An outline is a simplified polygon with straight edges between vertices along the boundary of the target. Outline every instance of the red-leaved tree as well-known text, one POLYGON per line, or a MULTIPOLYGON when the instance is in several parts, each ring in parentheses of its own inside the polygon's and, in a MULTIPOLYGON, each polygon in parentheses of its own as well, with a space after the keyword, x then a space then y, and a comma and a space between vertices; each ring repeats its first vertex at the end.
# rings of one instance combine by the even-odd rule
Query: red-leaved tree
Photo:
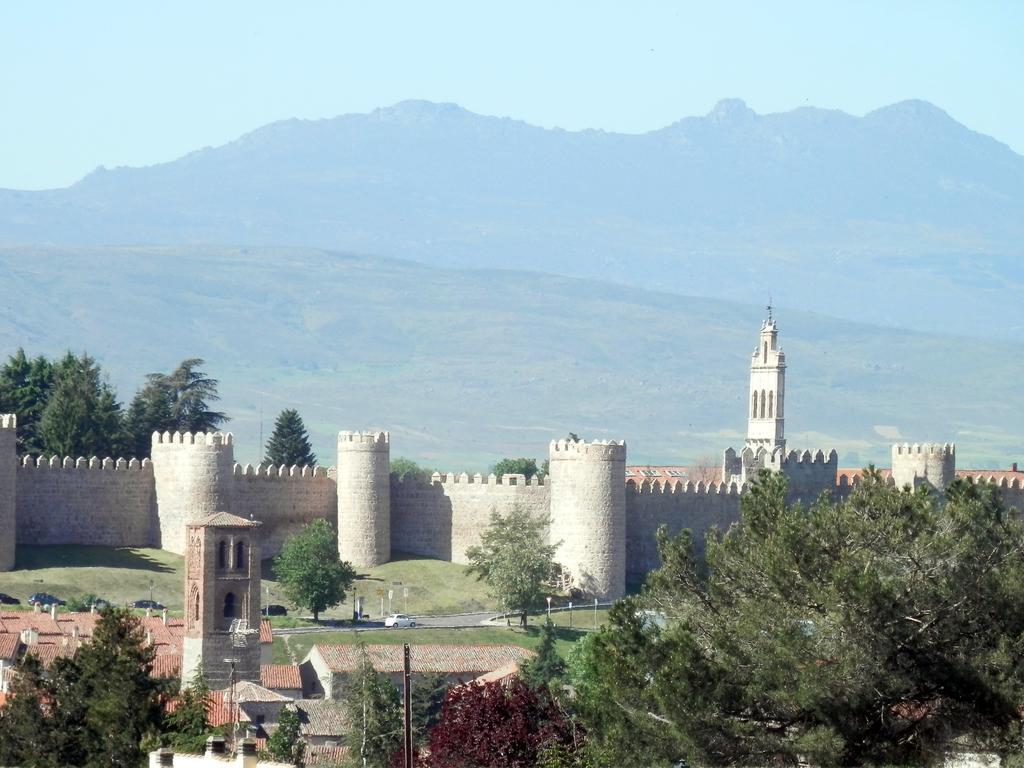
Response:
POLYGON ((556 748, 561 752, 572 754, 583 747, 583 732, 563 712, 547 690, 533 691, 517 677, 506 682, 474 683, 453 687, 447 694, 438 723, 430 730, 427 754, 419 759, 417 764, 426 768, 532 768, 544 751, 556 748))

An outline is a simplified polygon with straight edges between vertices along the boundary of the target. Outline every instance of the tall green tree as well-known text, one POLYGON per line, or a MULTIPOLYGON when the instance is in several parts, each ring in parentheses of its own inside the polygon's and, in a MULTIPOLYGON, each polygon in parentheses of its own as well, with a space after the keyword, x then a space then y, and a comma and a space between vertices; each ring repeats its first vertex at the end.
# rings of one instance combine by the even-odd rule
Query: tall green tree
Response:
POLYGON ((266 463, 277 466, 316 466, 316 460, 305 425, 297 410, 293 409, 285 409, 277 416, 273 432, 266 445, 266 463))
POLYGON ((402 707, 398 692, 388 678, 376 672, 368 655, 365 644, 361 642, 357 646, 357 661, 355 667, 346 680, 342 696, 347 712, 350 729, 347 739, 348 753, 348 764, 354 768, 388 768, 394 755, 401 749, 403 734, 402 707))
POLYGON ((525 662, 519 674, 526 684, 533 688, 548 688, 551 684, 560 680, 565 672, 565 663, 556 650, 556 635, 554 626, 550 619, 543 625, 540 644, 538 648, 536 657, 525 662))
POLYGON ((210 698, 210 689, 199 666, 186 686, 181 688, 174 698, 174 707, 163 719, 161 744, 177 751, 186 752, 203 752, 205 741, 211 730, 207 721, 207 709, 210 698))
POLYGON ((211 409, 211 403, 220 400, 217 389, 219 382, 215 379, 209 377, 200 369, 206 362, 200 358, 190 358, 181 362, 176 369, 166 376, 164 382, 170 392, 170 404, 171 418, 176 429, 191 432, 215 430, 228 420, 226 414, 211 409))
POLYGON ((707 537, 704 563, 697 559, 690 535, 657 536, 663 565, 650 575, 643 596, 618 602, 610 612, 610 626, 593 637, 577 689, 584 718, 607 765, 658 766, 683 761, 708 765, 790 763, 802 759, 816 765, 917 764, 938 761, 952 739, 964 738, 976 746, 1020 759, 1020 704, 1024 697, 1024 556, 1024 524, 1007 514, 995 488, 955 482, 942 498, 929 492, 894 489, 873 469, 845 502, 822 498, 808 508, 785 505, 786 480, 781 474, 764 473, 741 501, 741 521, 726 532, 707 537), (663 613, 665 626, 644 619, 641 608, 663 613))
POLYGON ((15 413, 18 418, 18 450, 20 455, 42 453, 42 444, 37 433, 38 423, 44 409, 53 376, 53 366, 44 356, 28 359, 23 349, 19 348, 0 368, 0 413, 15 413))
POLYGON ((550 578, 555 568, 555 553, 560 543, 548 544, 549 518, 545 515, 536 515, 523 507, 515 506, 506 516, 492 510, 489 526, 481 533, 480 544, 469 548, 467 552, 471 572, 487 583, 492 596, 506 612, 519 611, 521 625, 526 626, 528 612, 542 607, 550 578))
POLYGON ((343 601, 346 593, 355 579, 356 573, 350 564, 339 559, 334 531, 326 520, 318 519, 308 524, 297 534, 286 540, 281 552, 274 560, 274 571, 286 595, 292 602, 313 612, 314 621, 318 621, 320 612, 343 601))
POLYGON ((70 352, 53 366, 53 379, 39 420, 37 434, 43 453, 60 456, 119 456, 124 443, 121 410, 113 391, 103 379, 101 370, 93 358, 85 354, 77 357, 70 352))
POLYGON ((502 476, 506 474, 520 474, 525 475, 527 480, 531 479, 535 475, 541 474, 535 459, 529 458, 504 458, 492 466, 491 472, 500 478, 502 476))
POLYGON ((407 479, 414 479, 421 482, 429 482, 434 470, 421 466, 408 458, 398 457, 390 461, 390 475, 399 481, 403 481, 407 479))
POLYGON ((298 716, 294 709, 286 708, 281 711, 278 721, 276 730, 270 735, 267 741, 267 751, 273 759, 289 763, 293 765, 302 765, 305 754, 305 743, 301 734, 301 724, 298 716))
POLYGON ((56 752, 46 710, 47 693, 41 664, 35 655, 30 654, 23 657, 17 666, 6 705, 0 709, 0 766, 24 766, 28 768, 56 768, 62 764, 56 752))
POLYGON ((178 427, 172 416, 172 394, 164 374, 151 373, 147 375, 145 385, 139 389, 130 404, 125 416, 125 430, 127 435, 128 451, 134 457, 149 457, 151 452, 152 434, 156 432, 177 431, 178 427))

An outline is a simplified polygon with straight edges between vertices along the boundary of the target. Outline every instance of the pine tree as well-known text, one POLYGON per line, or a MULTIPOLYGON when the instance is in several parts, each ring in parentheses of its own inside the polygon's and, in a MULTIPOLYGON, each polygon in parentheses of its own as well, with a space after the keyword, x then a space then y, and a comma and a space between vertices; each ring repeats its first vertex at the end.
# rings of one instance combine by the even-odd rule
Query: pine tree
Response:
POLYGON ((176 430, 193 432, 215 430, 228 419, 224 413, 211 410, 209 404, 220 399, 217 391, 218 381, 207 376, 199 369, 206 362, 199 358, 190 358, 181 362, 177 368, 164 378, 164 382, 170 394, 171 419, 176 430))
POLYGON ((398 692, 388 679, 376 672, 370 660, 364 643, 360 642, 356 647, 357 657, 356 666, 346 681, 343 696, 351 729, 347 738, 350 765, 362 768, 388 768, 393 757, 401 749, 403 732, 401 704, 398 692))
POLYGON ((147 375, 147 382, 135 395, 125 416, 125 430, 127 435, 128 453, 133 456, 143 458, 151 456, 152 433, 178 430, 173 420, 171 410, 171 392, 164 375, 152 373, 147 375))
POLYGON ((559 680, 565 672, 565 663, 558 654, 555 646, 556 638, 554 624, 549 620, 543 625, 541 641, 536 657, 523 665, 520 676, 533 689, 546 688, 553 682, 559 680))
POLYGON ((275 466, 316 466, 316 457, 312 450, 308 433, 297 410, 285 408, 276 419, 273 432, 267 443, 265 462, 275 466))
POLYGON ((175 699, 175 707, 164 719, 163 726, 164 736, 163 743, 176 751, 187 752, 202 751, 209 728, 207 724, 207 708, 210 696, 210 690, 200 667, 195 670, 190 682, 181 689, 175 699))
POLYGON ((86 354, 78 358, 70 352, 54 365, 53 381, 48 393, 46 404, 39 421, 38 432, 43 453, 60 456, 114 456, 120 454, 123 441, 121 410, 112 390, 102 379, 101 371, 95 360, 86 354))
POLYGON ((43 356, 30 360, 20 347, 0 369, 0 413, 16 413, 18 418, 18 454, 39 454, 43 448, 37 433, 39 420, 44 408, 53 376, 53 365, 43 356))
POLYGON ((52 730, 43 705, 47 695, 41 664, 35 655, 29 654, 22 658, 14 674, 8 701, 0 711, 0 766, 24 766, 28 768, 54 768, 62 764, 55 753, 52 730))
POLYGON ((296 765, 301 765, 305 755, 305 744, 301 735, 301 724, 299 718, 294 709, 286 708, 281 711, 278 721, 277 728, 269 737, 267 741, 267 750, 273 759, 296 765))

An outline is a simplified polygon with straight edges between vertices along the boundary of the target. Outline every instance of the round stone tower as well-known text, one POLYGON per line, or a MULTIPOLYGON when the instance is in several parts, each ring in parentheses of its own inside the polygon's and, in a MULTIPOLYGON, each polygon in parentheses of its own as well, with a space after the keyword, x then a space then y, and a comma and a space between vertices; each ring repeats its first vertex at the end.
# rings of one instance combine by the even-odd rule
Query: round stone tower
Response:
POLYGON ((166 433, 153 433, 151 458, 153 463, 159 529, 159 541, 156 546, 178 554, 185 554, 186 525, 197 522, 216 512, 230 512, 232 507, 233 469, 234 465, 233 438, 230 433, 166 433))
POLYGON ((625 469, 626 447, 624 442, 577 442, 561 440, 550 443, 550 541, 561 543, 556 553, 556 560, 573 575, 573 584, 589 596, 616 599, 625 593, 626 532, 625 527, 625 469))
POLYGON ((374 567, 390 560, 390 449, 388 432, 353 432, 343 431, 338 434, 337 487, 338 511, 338 550, 341 558, 358 568, 374 567))
POLYGON ((3 413, 0 417, 0 529, 3 533, 0 537, 0 571, 10 570, 14 567, 16 538, 16 473, 17 465, 16 428, 17 424, 16 415, 3 413))
POLYGON ((909 485, 914 488, 921 483, 927 483, 940 492, 945 490, 955 477, 955 443, 937 444, 904 444, 892 445, 892 477, 897 488, 909 485))

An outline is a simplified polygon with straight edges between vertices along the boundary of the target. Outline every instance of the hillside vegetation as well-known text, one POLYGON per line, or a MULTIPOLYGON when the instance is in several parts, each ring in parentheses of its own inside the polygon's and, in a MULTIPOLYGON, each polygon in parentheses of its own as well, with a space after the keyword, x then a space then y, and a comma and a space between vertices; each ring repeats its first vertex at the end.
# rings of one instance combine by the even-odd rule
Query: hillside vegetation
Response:
MULTIPOLYGON (((103 365, 122 401, 130 399, 146 372, 170 370, 185 357, 203 357, 207 374, 220 380, 218 408, 231 416, 238 461, 258 461, 260 422, 266 439, 276 414, 283 408, 298 408, 311 434, 315 452, 326 465, 335 462, 337 429, 389 428, 393 457, 406 456, 439 470, 484 471, 503 456, 544 458, 549 440, 574 432, 584 438, 625 438, 631 462, 685 463, 743 441, 750 355, 764 312, 762 307, 520 271, 446 270, 409 262, 308 249, 251 249, 199 247, 77 249, 22 247, 0 250, 6 297, 0 304, 0 353, 9 354, 21 345, 31 354, 87 350, 103 365)), ((955 314, 934 317, 934 335, 837 320, 783 308, 777 309, 782 345, 787 354, 787 434, 791 448, 837 448, 844 467, 887 462, 891 439, 957 441, 959 466, 1003 466, 1017 459, 1024 417, 1018 407, 1021 358, 1002 342, 959 338, 955 314)))

